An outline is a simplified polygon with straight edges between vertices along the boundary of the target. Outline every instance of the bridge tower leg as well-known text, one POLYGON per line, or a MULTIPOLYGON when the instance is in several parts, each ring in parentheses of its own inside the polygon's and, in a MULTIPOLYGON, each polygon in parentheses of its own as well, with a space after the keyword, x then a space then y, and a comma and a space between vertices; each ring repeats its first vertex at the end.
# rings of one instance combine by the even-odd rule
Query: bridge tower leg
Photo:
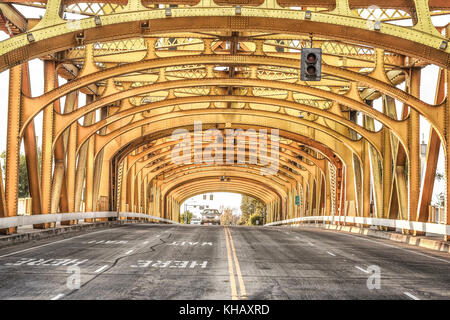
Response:
MULTIPOLYGON (((32 205, 31 210, 31 214, 37 214, 41 213, 41 204, 40 183, 39 168, 36 137, 35 132, 34 119, 26 126, 24 133, 24 146, 27 168, 28 182, 32 205)), ((29 75, 29 67, 28 63, 24 63, 22 73, 23 81, 22 90, 24 95, 31 96, 31 87, 29 75)))
MULTIPOLYGON (((410 156, 409 161, 409 168, 408 172, 409 178, 409 221, 416 221, 420 190, 420 165, 421 167, 420 158, 420 115, 417 111, 410 107, 410 114, 408 122, 408 136, 410 156)), ((420 99, 420 86, 421 68, 411 68, 410 73, 410 94, 420 99)), ((411 234, 418 235, 416 231, 411 234)))
MULTIPOLYGON (((18 207, 18 182, 19 164, 20 146, 21 140, 19 137, 20 121, 22 105, 22 65, 18 65, 10 69, 9 78, 8 120, 7 125, 7 145, 5 187, 6 212, 4 212, 4 216, 7 217, 16 216, 18 207)), ((14 233, 18 230, 16 227, 9 228, 0 230, 1 234, 9 234, 14 233)))

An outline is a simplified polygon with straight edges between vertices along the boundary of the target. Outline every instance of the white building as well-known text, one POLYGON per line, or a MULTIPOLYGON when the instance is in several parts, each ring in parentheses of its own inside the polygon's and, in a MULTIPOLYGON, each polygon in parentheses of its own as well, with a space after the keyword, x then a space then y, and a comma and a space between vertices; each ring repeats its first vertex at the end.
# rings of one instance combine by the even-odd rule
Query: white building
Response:
POLYGON ((191 198, 185 201, 181 207, 181 213, 188 211, 192 212, 194 217, 202 218, 201 217, 201 212, 206 209, 218 209, 220 208, 216 208, 217 204, 218 203, 214 203, 214 195, 212 194, 201 194, 203 195, 198 195, 191 198))

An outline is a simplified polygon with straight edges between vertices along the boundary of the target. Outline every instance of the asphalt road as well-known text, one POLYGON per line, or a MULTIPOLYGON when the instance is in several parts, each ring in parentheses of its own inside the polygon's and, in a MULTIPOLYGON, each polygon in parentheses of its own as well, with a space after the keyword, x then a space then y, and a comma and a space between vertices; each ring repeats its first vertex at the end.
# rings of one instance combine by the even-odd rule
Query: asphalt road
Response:
POLYGON ((114 228, 95 231, 67 238, 60 238, 32 243, 17 245, 0 250, 0 299, 229 299, 450 299, 450 255, 378 239, 311 228, 199 226, 130 224, 114 228))

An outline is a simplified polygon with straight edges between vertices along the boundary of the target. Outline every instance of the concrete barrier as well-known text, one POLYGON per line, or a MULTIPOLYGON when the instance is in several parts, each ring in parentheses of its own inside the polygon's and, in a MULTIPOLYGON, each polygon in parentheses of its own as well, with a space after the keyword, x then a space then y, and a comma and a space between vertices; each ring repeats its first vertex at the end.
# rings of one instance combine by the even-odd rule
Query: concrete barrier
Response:
POLYGON ((414 231, 438 234, 441 235, 450 235, 450 225, 434 223, 417 222, 413 221, 388 219, 347 216, 310 216, 308 217, 302 217, 278 221, 266 224, 264 226, 274 226, 288 224, 307 222, 328 222, 335 223, 339 222, 346 223, 379 226, 391 228, 396 228, 414 231))
POLYGON ((119 213, 111 211, 104 211, 102 212, 88 212, 68 213, 46 214, 42 214, 27 216, 17 216, 0 218, 0 229, 30 225, 65 221, 72 220, 78 220, 102 218, 112 218, 129 217, 149 219, 161 222, 174 224, 178 224, 178 222, 158 217, 140 213, 130 212, 121 212, 119 213))

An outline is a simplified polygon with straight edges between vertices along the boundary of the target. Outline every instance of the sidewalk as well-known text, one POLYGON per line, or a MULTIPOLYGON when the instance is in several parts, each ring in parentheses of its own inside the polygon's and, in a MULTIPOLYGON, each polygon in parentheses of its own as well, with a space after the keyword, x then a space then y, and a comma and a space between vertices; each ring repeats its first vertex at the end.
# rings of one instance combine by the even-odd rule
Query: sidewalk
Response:
POLYGON ((3 247, 18 243, 21 243, 31 241, 35 241, 48 238, 59 235, 68 233, 85 232, 94 229, 117 226, 125 223, 124 219, 119 221, 108 221, 89 223, 82 221, 77 224, 73 225, 62 225, 58 222, 56 226, 52 228, 44 229, 34 229, 32 225, 18 227, 17 233, 10 235, 0 235, 0 247, 3 247))
POLYGON ((431 235, 423 236, 418 236, 406 235, 398 232, 391 231, 391 232, 368 228, 364 228, 353 226, 348 226, 329 224, 292 224, 291 227, 299 226, 310 227, 316 227, 331 230, 352 233, 394 241, 425 248, 432 250, 448 253, 450 253, 450 242, 445 241, 437 238, 442 238, 442 236, 431 235))

